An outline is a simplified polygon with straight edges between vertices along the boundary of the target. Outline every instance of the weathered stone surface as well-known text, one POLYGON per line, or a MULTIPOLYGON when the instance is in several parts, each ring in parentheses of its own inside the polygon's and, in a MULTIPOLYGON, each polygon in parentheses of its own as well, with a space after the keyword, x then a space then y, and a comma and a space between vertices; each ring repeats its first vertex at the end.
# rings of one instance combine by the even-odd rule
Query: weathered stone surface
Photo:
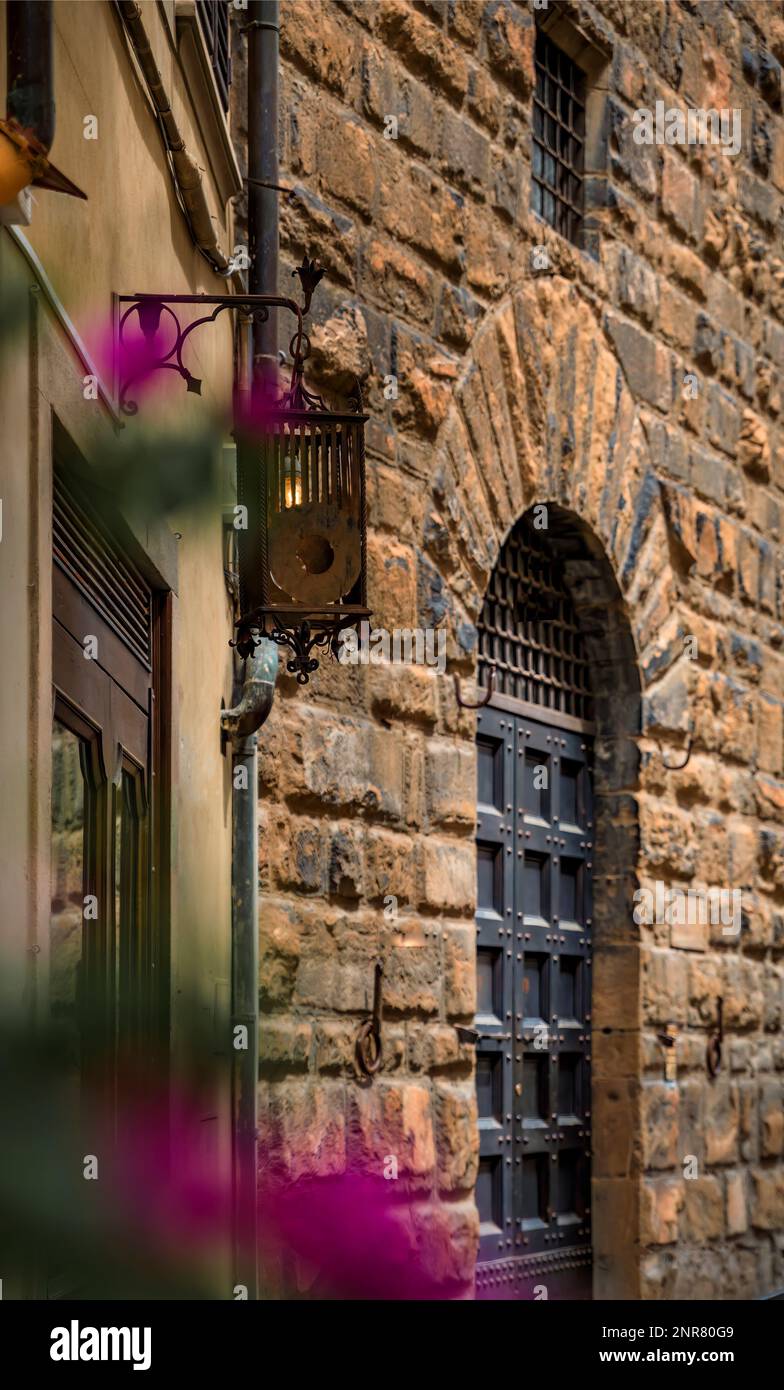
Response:
POLYGON ((473 928, 462 928, 451 926, 444 933, 444 1008, 447 1018, 464 1018, 472 1016, 476 1007, 475 932, 473 928))
POLYGON ((642 1128, 644 1147, 644 1160, 646 1168, 663 1169, 676 1167, 679 1156, 679 1091, 670 1084, 645 1084, 642 1089, 642 1128))
POLYGON ((751 1225, 756 1228, 769 1231, 781 1229, 784 1224, 784 1174, 780 1167, 775 1169, 759 1170, 751 1170, 752 1187, 751 1216, 751 1225))
POLYGON ((678 1024, 686 1022, 687 1013, 688 961, 677 952, 655 950, 643 952, 643 1014, 646 1022, 665 1024, 670 1022, 678 1024))
POLYGON ((383 1175, 383 1162, 388 1155, 397 1158, 399 1174, 419 1186, 430 1187, 435 1161, 432 1104, 428 1088, 413 1084, 390 1084, 382 1081, 365 1090, 351 1088, 348 1095, 348 1146, 350 1159, 363 1169, 383 1175))
POLYGON ((599 1178, 628 1176, 632 1168, 635 1141, 640 1119, 638 1088, 634 1081, 593 1081, 593 1111, 596 1125, 605 1137, 601 1152, 596 1156, 595 1173, 599 1178))
POLYGON ((385 1006, 388 1010, 404 1014, 425 1015, 438 1013, 441 992, 440 928, 437 933, 428 931, 428 935, 413 937, 404 931, 395 933, 395 939, 387 944, 384 986, 385 1006))
POLYGON ((726 1222, 728 1235, 744 1234, 748 1227, 748 1220, 745 1175, 741 1173, 732 1173, 727 1175, 726 1182, 726 1222))
POLYGON ((738 1159, 739 1118, 737 1087, 719 1078, 705 1094, 705 1140, 706 1160, 709 1165, 734 1163, 738 1159))
POLYGON ((761 1125, 760 1150, 762 1157, 780 1157, 784 1151, 784 1085, 780 1082, 763 1082, 760 1091, 760 1121, 761 1125))
POLYGON ((446 1285, 464 1283, 472 1279, 479 1239, 479 1219, 473 1200, 459 1201, 421 1208, 415 1208, 412 1214, 417 1238, 417 1247, 425 1268, 438 1283, 446 1285))
POLYGON ((449 843, 428 839, 423 846, 423 898, 429 907, 443 911, 463 912, 473 906, 475 890, 475 855, 472 843, 462 844, 449 843))
POLYGON ((459 1041, 452 1022, 470 1022, 475 1004, 474 713, 457 708, 452 669, 473 694, 479 607, 506 532, 534 501, 554 502, 579 518, 617 583, 617 604, 577 562, 570 577, 585 626, 596 700, 593 954, 593 1215, 597 1286, 612 1298, 747 1298, 784 1282, 781 1119, 784 916, 784 436, 784 265, 778 243, 784 176, 778 19, 729 7, 659 7, 627 4, 582 8, 580 20, 610 48, 606 198, 585 255, 531 214, 530 107, 536 14, 511 0, 283 3, 281 182, 297 190, 281 200, 282 278, 306 250, 328 268, 314 300, 314 368, 334 386, 358 372, 369 404, 370 603, 377 623, 445 627, 450 665, 444 678, 418 665, 335 669, 329 662, 296 698, 285 676, 261 739, 261 1000, 270 1017, 264 1094, 292 1093, 288 1129, 327 1165, 341 1161, 346 1113, 357 1152, 377 1164, 379 1135, 388 1130, 411 1161, 423 1204, 410 1219, 433 1266, 467 1290, 478 1236, 471 1187, 473 1049, 459 1041), (709 106, 733 106, 741 89, 753 100, 748 139, 738 157, 633 142, 629 113, 669 90, 709 106), (743 889, 741 934, 704 921, 633 922, 634 889, 657 881, 666 887, 743 889), (385 1068, 366 1093, 354 1081, 352 1039, 370 1007, 374 962, 385 954, 385 1068), (642 713, 610 635, 605 610, 618 608, 642 687, 642 713), (723 1070, 710 1080, 704 1054, 723 1000, 723 1070), (664 1081, 663 1029, 675 1024, 677 1082, 664 1081), (533 273, 533 247, 547 248, 548 273, 533 273), (698 1161, 697 1179, 682 1176, 690 1155, 698 1161))
POLYGON ((268 1008, 285 1007, 290 1002, 294 988, 301 947, 301 919, 294 904, 286 902, 273 902, 268 899, 265 904, 264 919, 260 932, 260 975, 259 988, 261 1005, 268 1008))
POLYGON ((259 1054, 261 1073, 279 1068, 290 1071, 306 1069, 309 1061, 312 1029, 310 1023, 277 1018, 266 1019, 262 1016, 259 1031, 259 1054))
POLYGON ((432 824, 443 826, 473 826, 476 812, 475 759, 471 750, 459 745, 442 741, 432 741, 428 744, 426 756, 426 807, 432 824))
POLYGON ((469 1043, 462 1043, 455 1027, 448 1025, 425 1026, 412 1021, 408 1026, 408 1064, 412 1073, 438 1071, 460 1066, 462 1070, 473 1073, 473 1051, 469 1043))
POLYGON ((646 1245, 667 1245, 677 1241, 679 1233, 679 1218, 685 1202, 685 1184, 682 1179, 668 1178, 646 1179, 642 1189, 641 1238, 646 1245))
POLYGON ((476 1180, 479 1145, 476 1093, 472 1082, 457 1085, 447 1082, 437 1082, 434 1089, 434 1098, 438 1143, 438 1169, 439 1185, 444 1191, 472 1191, 476 1180))
POLYGON ((723 1234, 724 1228, 724 1201, 721 1181, 711 1176, 688 1179, 684 1185, 684 1209, 682 1221, 683 1233, 686 1238, 700 1245, 723 1234))
POLYGON ((654 338, 642 332, 632 324, 610 314, 607 324, 608 331, 616 347, 620 361, 632 392, 638 398, 666 411, 671 404, 672 392, 669 354, 654 338))
POLYGON ((260 1143, 263 1160, 270 1159, 281 1163, 291 1179, 309 1176, 319 1176, 343 1171, 346 1160, 345 1092, 342 1083, 325 1081, 314 1082, 298 1081, 281 1086, 270 1087, 268 1105, 261 1107, 260 1143))
POLYGON ((356 1030, 350 1022, 338 1020, 324 1020, 315 1027, 315 1066, 319 1072, 340 1071, 353 1066, 356 1030))

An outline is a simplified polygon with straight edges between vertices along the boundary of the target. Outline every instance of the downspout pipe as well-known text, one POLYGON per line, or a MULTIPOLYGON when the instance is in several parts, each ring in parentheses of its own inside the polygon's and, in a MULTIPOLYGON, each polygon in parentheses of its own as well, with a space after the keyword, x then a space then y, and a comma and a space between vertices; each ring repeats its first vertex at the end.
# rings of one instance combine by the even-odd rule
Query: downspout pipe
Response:
POLYGON ((257 732, 271 713, 278 667, 278 648, 274 643, 263 638, 253 655, 243 660, 233 708, 221 711, 221 732, 232 743, 232 1023, 233 1203, 234 1270, 236 1283, 245 1287, 249 1301, 257 1299, 257 1136, 259 923, 258 914, 257 732))
MULTIPOLYGON (((279 273, 278 136, 279 88, 279 0, 251 0, 248 9, 248 167, 249 290, 253 293, 277 294, 279 273)), ((254 393, 272 393, 277 383, 278 356, 277 312, 272 309, 266 322, 253 321, 253 369, 254 393)))
MULTIPOLYGON (((278 647, 264 638, 244 664, 242 687, 234 708, 221 714, 222 731, 232 739, 233 785, 232 951, 233 1024, 248 1041, 246 1050, 234 1050, 234 1248, 237 1283, 245 1286, 249 1300, 258 1297, 257 1246, 257 1133, 259 934, 257 792, 257 734, 270 712, 278 666, 278 647)), ((247 64, 249 292, 277 294, 279 234, 277 192, 278 172, 277 138, 278 118, 279 7, 277 0, 251 0, 247 10, 248 60, 247 64)), ((240 596, 243 612, 258 580, 258 558, 253 540, 260 520, 260 481, 258 449, 250 447, 241 429, 238 436, 237 499, 248 503, 249 529, 239 533, 240 596)), ((250 388, 252 409, 258 407, 277 383, 277 322, 273 310, 264 324, 253 318, 249 359, 238 373, 243 393, 250 388)))

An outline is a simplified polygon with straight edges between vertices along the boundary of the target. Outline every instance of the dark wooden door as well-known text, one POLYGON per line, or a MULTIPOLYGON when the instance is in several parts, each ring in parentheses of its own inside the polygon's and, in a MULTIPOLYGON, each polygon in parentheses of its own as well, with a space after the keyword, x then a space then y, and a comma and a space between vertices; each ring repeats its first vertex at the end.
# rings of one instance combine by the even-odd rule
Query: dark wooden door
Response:
POLYGON ((585 735, 489 706, 478 714, 477 907, 477 1081, 480 1139, 480 1167, 477 1194, 482 1229, 476 1291, 483 1297, 590 1297, 590 1061, 592 810, 588 744, 585 735))
MULTIPOLYGON (((168 980, 166 936, 160 925, 164 890, 160 802, 163 734, 156 696, 166 687, 162 677, 166 646, 163 597, 155 593, 109 528, 106 508, 93 505, 89 490, 61 466, 55 466, 53 493, 53 725, 52 729, 51 904, 49 943, 49 1015, 65 1064, 75 1130, 83 1136, 85 1152, 93 1152, 91 1133, 95 1111, 120 1134, 128 1089, 160 1084, 165 1052, 168 980)), ((85 1296, 82 1272, 68 1262, 46 1271, 47 1298, 85 1296)))

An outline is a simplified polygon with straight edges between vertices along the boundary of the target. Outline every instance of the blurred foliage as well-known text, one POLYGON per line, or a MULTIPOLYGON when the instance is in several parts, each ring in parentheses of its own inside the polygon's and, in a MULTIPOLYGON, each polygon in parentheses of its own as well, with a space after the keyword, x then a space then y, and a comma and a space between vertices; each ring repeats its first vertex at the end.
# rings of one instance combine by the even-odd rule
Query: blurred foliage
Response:
MULTIPOLYGON (((3 1138, 0 1147, 0 1259, 8 1298, 16 1286, 32 1297, 195 1299, 233 1297, 222 1273, 231 1213, 231 1179, 203 1144, 204 1112, 214 1111, 214 1091, 193 1089, 192 1076, 165 1084, 166 1074, 116 1067, 113 1047, 100 1058, 94 1046, 81 1078, 75 1071, 54 1027, 33 1032, 6 1024, 0 1027, 0 1113, 3 1117, 3 1138), (97 1180, 86 1177, 90 1154, 97 1160, 97 1180)), ((188 1051, 203 1076, 211 1058, 207 1038, 198 1039, 198 1023, 188 1051)), ((103 1020, 82 1021, 84 1035, 100 1036, 103 1020)))
POLYGON ((219 470, 220 448, 227 434, 221 420, 210 418, 177 430, 167 429, 155 430, 133 421, 104 449, 95 461, 92 476, 106 491, 114 507, 140 520, 175 515, 179 518, 194 511, 214 509, 220 514, 220 481, 219 470))
POLYGON ((0 361, 4 361, 9 353, 17 348, 19 339, 29 320, 30 308, 30 284, 16 275, 12 276, 6 274, 0 287, 0 361))

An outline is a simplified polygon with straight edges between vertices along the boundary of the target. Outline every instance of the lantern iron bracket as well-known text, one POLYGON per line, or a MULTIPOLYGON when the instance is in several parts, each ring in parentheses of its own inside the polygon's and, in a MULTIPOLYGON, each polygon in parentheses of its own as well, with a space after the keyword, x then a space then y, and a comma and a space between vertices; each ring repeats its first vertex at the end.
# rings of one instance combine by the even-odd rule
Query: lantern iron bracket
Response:
POLYGON ((229 309, 244 310, 247 317, 266 323, 271 308, 285 308, 297 317, 297 327, 290 348, 295 363, 290 392, 294 391, 310 346, 303 324, 303 309, 293 300, 280 296, 257 294, 208 295, 168 294, 134 294, 118 296, 118 304, 128 306, 121 314, 118 327, 118 347, 121 353, 127 341, 128 320, 135 312, 147 349, 139 367, 124 377, 119 386, 119 408, 125 415, 132 416, 138 414, 138 403, 129 396, 130 388, 141 379, 159 370, 173 370, 185 381, 187 391, 200 396, 202 382, 189 371, 183 360, 183 350, 190 335, 204 324, 214 322, 220 313, 229 309), (168 314, 174 326, 174 339, 167 351, 155 352, 152 346, 161 326, 161 315, 168 314), (172 305, 213 306, 211 311, 183 326, 172 305))

